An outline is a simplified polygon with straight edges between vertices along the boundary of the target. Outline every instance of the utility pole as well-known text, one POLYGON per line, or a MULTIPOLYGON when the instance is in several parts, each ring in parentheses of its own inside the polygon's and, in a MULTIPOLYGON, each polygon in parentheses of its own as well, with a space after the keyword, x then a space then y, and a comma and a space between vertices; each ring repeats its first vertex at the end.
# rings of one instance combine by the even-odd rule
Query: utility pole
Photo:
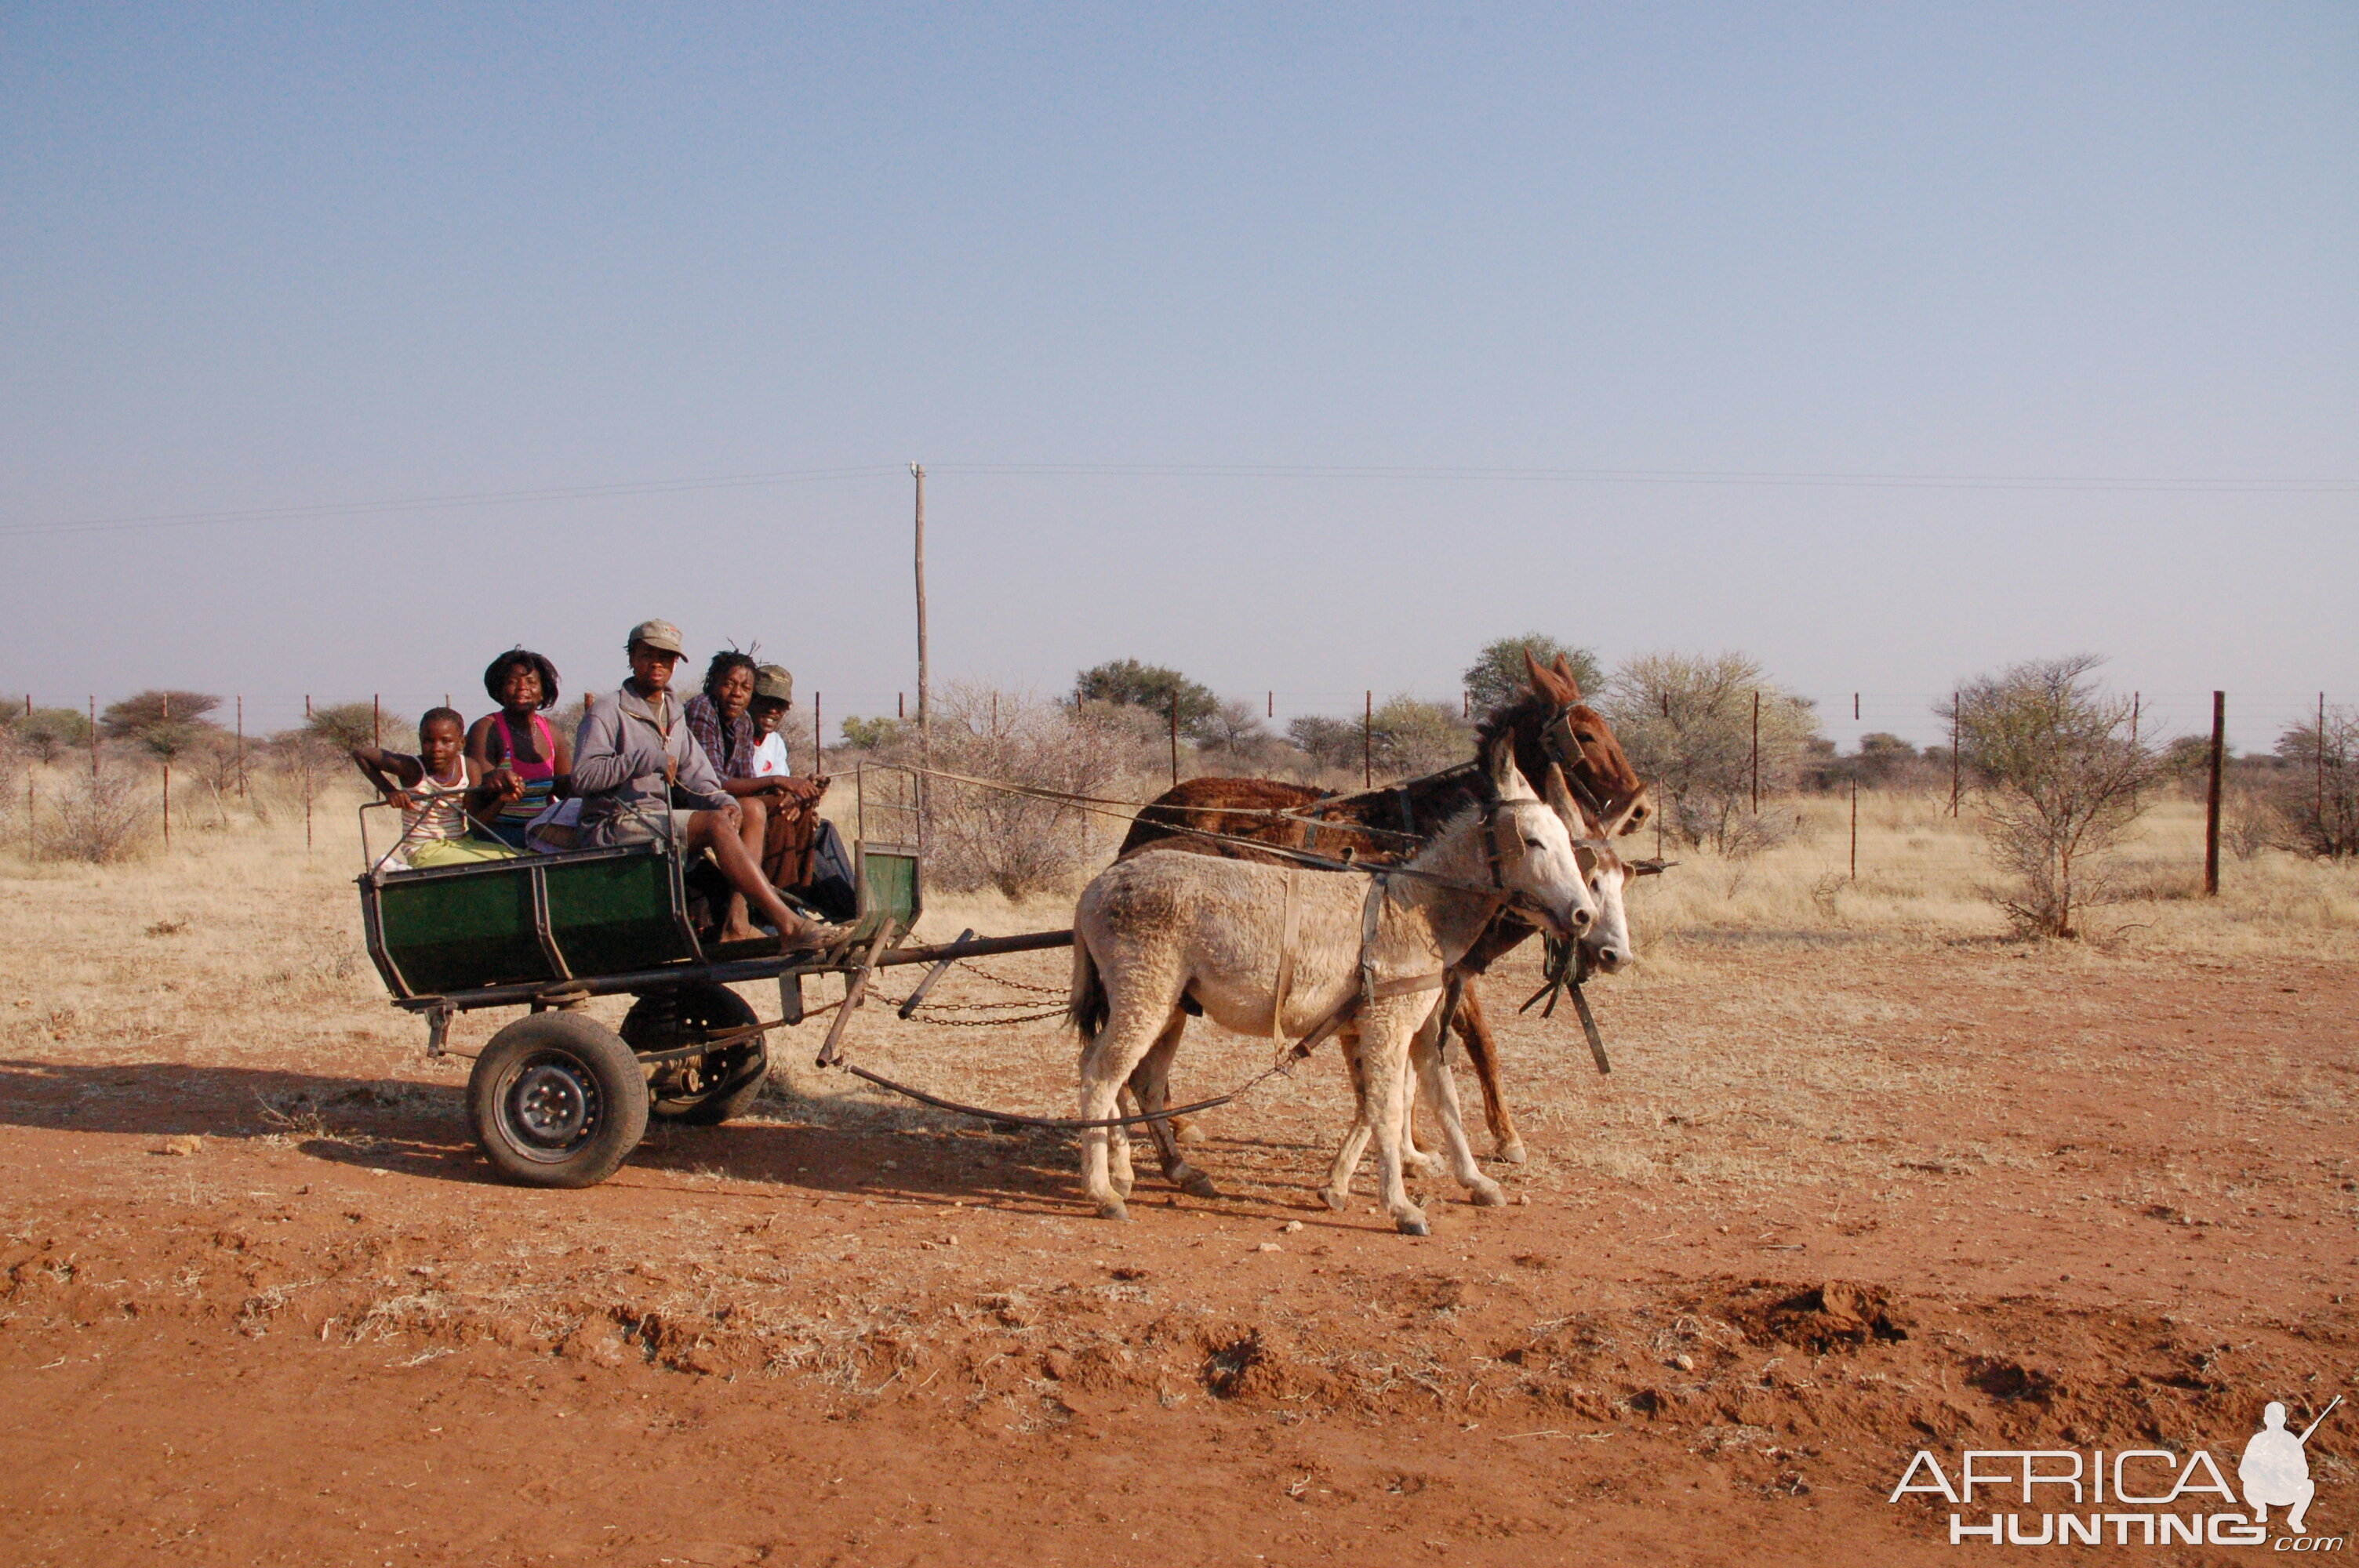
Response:
POLYGON ((243 694, 236 697, 236 748, 237 792, 242 800, 247 795, 245 752, 243 730, 243 694))
MULTIPOLYGON (((914 550, 918 658, 918 700, 921 765, 930 770, 930 694, 927 592, 925 574, 925 473, 921 464, 913 461, 909 466, 915 485, 914 550)), ((930 795, 930 778, 921 774, 919 786, 919 834, 921 846, 929 846, 930 838, 927 822, 930 795)))
POLYGON ((1373 691, 1369 690, 1364 693, 1364 787, 1372 787, 1373 780, 1373 691))
POLYGON ((1761 695, 1757 689, 1753 692, 1751 731, 1750 770, 1751 788, 1751 810, 1756 816, 1759 810, 1760 784, 1759 752, 1761 695))
POLYGON ((1180 732, 1179 717, 1180 695, 1175 688, 1169 710, 1169 740, 1170 782, 1175 787, 1180 778, 1180 732))
MULTIPOLYGON (((164 849, 168 851, 171 840, 170 801, 171 760, 168 750, 162 754, 162 833, 164 849)), ((169 748, 169 694, 166 693, 161 696, 159 739, 164 746, 169 748)))
POLYGON ((2212 725, 2210 752, 2206 812, 2205 895, 2216 896, 2219 891, 2219 838, 2222 806, 2224 741, 2224 691, 2215 690, 2212 695, 2212 725))
POLYGON ((2319 694, 2316 735, 2316 812, 2321 833, 2324 834, 2326 827, 2325 804, 2324 728, 2325 720, 2323 691, 2319 694))

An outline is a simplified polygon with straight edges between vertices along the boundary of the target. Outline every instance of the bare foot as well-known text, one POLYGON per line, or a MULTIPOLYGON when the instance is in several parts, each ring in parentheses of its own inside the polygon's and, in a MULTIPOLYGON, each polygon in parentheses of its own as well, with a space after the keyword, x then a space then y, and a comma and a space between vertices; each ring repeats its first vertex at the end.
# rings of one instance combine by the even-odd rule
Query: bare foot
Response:
POLYGON ((740 943, 760 941, 765 938, 765 933, 749 924, 740 922, 724 927, 717 938, 718 944, 723 946, 740 943))

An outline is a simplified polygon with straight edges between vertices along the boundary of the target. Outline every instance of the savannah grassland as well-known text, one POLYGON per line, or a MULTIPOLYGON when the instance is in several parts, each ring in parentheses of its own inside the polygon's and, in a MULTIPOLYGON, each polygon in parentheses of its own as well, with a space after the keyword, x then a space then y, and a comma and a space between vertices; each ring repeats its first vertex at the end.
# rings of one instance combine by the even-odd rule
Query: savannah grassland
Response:
MULTIPOLYGON (((1592 987, 1614 1066, 1599 1077, 1569 1017, 1513 1016, 1538 979, 1528 953, 1503 964, 1488 991, 1529 1163, 1496 1164, 1510 1206, 1475 1211, 1443 1176, 1421 1183, 1437 1234, 1406 1239, 1364 1207, 1331 1216, 1311 1195, 1348 1112, 1332 1058, 1205 1119, 1218 1201, 1171 1195, 1145 1158, 1130 1227, 1087 1217, 1069 1140, 943 1116, 809 1068, 821 1024, 774 1040, 777 1087, 747 1123, 661 1131, 604 1187, 549 1195, 489 1184, 461 1117, 465 1059, 425 1060, 422 1027, 387 1006, 358 939, 352 798, 322 797, 307 854, 299 799, 177 826, 173 851, 104 869, 0 855, 0 1371, 16 1407, 0 1489, 18 1561, 395 1562, 1366 1561, 1911 1561, 1947 1553, 1946 1511, 1884 1498, 1916 1447, 2240 1447, 2266 1397, 2310 1412, 2359 1382, 2350 1293, 2359 1269, 2359 872, 2270 853, 2226 860, 2219 899, 2200 897, 2201 806, 2173 797, 2149 811, 2120 869, 2132 898, 2096 912, 2082 943, 2017 943, 1979 889, 1991 874, 1973 827, 1928 796, 1863 795, 1855 882, 1843 800, 1778 801, 1806 831, 1744 862, 1690 850, 1632 895, 1641 965, 1592 987)), ((971 1029, 902 1022, 872 1005, 850 1036, 859 1059, 959 1099, 1060 1115, 1071 1100, 1073 1039, 1055 1019, 971 1029)), ((1060 951, 969 965, 936 991, 944 1019, 1056 1007, 1069 959, 1060 951)), ((937 896, 921 935, 1060 927, 1070 903, 937 896)), ((1197 1024, 1179 1060, 1182 1093, 1219 1091, 1264 1065, 1267 1048, 1197 1024)), ((2313 1439, 2314 1531, 2359 1523, 2341 1412, 2313 1439)), ((507 1014, 459 1022, 452 1048, 472 1054, 507 1014)))

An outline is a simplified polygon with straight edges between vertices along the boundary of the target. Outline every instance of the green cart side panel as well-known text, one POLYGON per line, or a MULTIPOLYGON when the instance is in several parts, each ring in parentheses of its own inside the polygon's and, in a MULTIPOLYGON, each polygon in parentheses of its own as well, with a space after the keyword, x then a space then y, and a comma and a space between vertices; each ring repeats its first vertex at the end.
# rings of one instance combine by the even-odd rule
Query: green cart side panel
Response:
POLYGON ((865 910, 857 928, 859 941, 870 940, 880 927, 890 925, 897 939, 913 928, 923 908, 919 859, 914 852, 865 844, 861 854, 865 883, 865 910))
POLYGON ((385 949, 413 994, 433 994, 492 984, 556 979, 535 933, 529 876, 504 870, 414 881, 388 877, 376 893, 385 949))
POLYGON ((551 935, 572 976, 590 977, 647 968, 696 957, 674 915, 672 862, 665 856, 651 853, 570 863, 559 858, 544 861, 551 935))

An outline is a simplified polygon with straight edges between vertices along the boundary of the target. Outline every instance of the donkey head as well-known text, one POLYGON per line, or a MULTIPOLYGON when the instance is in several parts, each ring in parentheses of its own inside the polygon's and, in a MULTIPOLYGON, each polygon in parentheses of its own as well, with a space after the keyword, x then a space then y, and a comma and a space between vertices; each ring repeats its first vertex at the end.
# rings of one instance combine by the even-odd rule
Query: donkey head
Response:
POLYGON ((1540 735, 1540 748, 1549 760, 1564 767, 1569 782, 1600 820, 1608 838, 1635 832, 1652 816, 1646 782, 1638 776, 1604 719, 1585 702, 1568 658, 1559 654, 1553 667, 1541 665, 1527 647, 1524 650, 1530 687, 1549 710, 1540 735))
POLYGON ((1609 838, 1571 796, 1560 769, 1552 763, 1546 777, 1546 801, 1574 837, 1574 850, 1582 864, 1586 883, 1600 911, 1595 924, 1579 938, 1588 967, 1604 974, 1616 973, 1636 956, 1624 897, 1628 881, 1639 872, 1615 852, 1609 838))
POLYGON ((1495 795, 1485 826, 1488 850, 1498 884, 1519 896, 1560 938, 1576 939, 1593 926, 1600 912, 1571 834, 1558 810, 1538 796, 1515 762, 1513 745, 1504 738, 1492 746, 1487 761, 1495 795))

